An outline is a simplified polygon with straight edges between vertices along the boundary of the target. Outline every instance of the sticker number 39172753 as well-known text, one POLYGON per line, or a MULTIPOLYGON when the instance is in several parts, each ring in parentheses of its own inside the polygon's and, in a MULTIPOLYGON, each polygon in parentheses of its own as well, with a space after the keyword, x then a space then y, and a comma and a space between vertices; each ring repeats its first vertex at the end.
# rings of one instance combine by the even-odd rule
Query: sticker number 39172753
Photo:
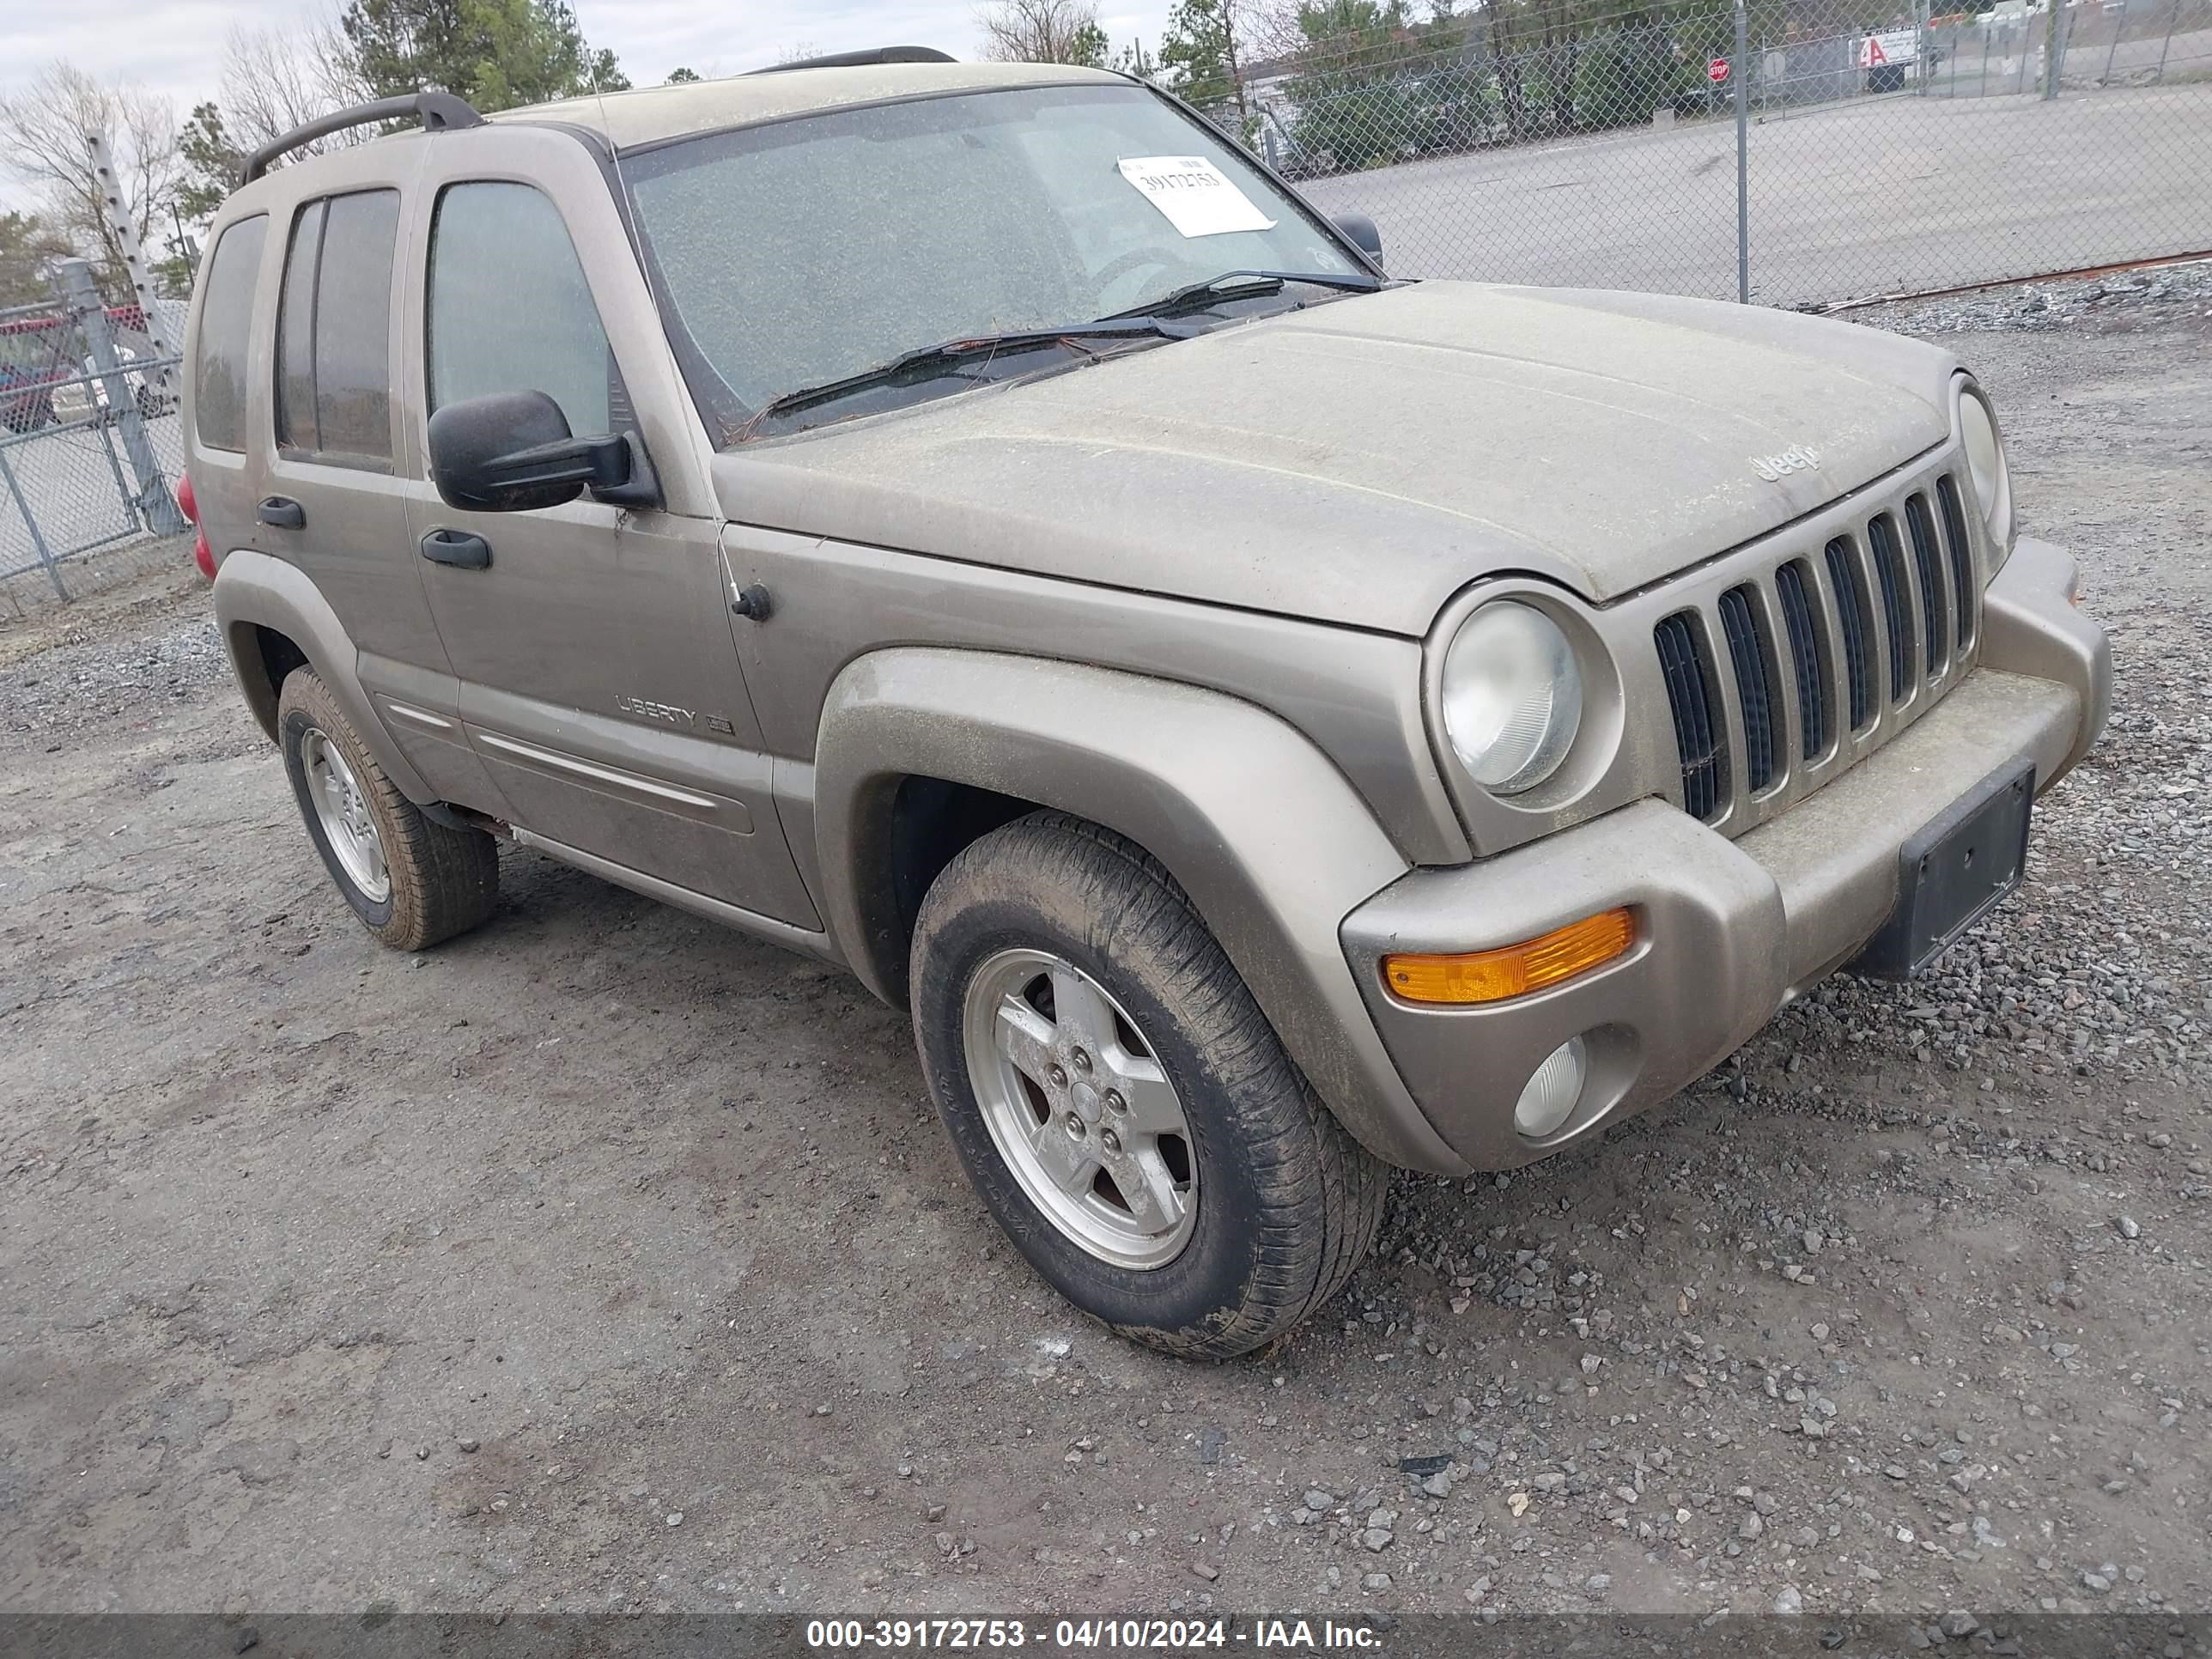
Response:
POLYGON ((1117 163, 1120 174, 1167 218, 1176 231, 1186 238, 1272 228, 1274 224, 1210 159, 1200 156, 1153 156, 1121 159, 1117 163))

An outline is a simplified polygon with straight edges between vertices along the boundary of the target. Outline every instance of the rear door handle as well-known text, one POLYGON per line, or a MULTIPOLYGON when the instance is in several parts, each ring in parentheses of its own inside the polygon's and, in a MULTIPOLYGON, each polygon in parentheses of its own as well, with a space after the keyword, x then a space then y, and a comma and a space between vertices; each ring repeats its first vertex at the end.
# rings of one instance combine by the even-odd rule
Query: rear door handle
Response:
POLYGON ((276 527, 292 529, 303 528, 305 522, 305 510, 299 502, 289 498, 273 495, 263 499, 257 507, 257 517, 261 523, 276 527))
POLYGON ((459 568, 477 569, 488 568, 491 562, 491 550, 486 540, 473 533, 441 528, 426 533, 420 542, 422 555, 429 561, 459 568))

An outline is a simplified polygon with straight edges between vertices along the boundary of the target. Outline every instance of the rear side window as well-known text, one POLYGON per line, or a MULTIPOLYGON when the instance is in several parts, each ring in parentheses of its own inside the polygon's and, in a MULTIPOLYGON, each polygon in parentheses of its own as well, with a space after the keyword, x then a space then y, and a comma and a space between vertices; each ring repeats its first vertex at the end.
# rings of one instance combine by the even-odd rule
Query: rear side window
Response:
POLYGON ((275 424, 277 444, 289 455, 386 470, 391 460, 389 358, 392 276, 398 233, 399 196, 395 190, 351 192, 306 204, 295 217, 286 260, 277 328, 275 424))
POLYGON ((194 398, 198 439, 206 447, 239 453, 245 449, 247 354, 250 343, 254 294, 268 224, 265 214, 235 221, 223 231, 207 264, 194 368, 194 398))
POLYGON ((428 278, 428 377, 431 408, 502 391, 538 390, 559 402, 573 434, 599 435, 630 424, 606 337, 577 255, 557 210, 548 198, 530 185, 485 180, 454 185, 442 191, 435 215, 428 278))

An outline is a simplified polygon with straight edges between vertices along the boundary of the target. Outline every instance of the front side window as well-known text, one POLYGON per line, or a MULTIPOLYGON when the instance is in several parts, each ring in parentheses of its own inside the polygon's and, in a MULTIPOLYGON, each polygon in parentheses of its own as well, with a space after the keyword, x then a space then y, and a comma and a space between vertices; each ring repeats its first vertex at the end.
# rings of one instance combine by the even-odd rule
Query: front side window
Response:
POLYGON ((436 211, 429 265, 428 352, 431 408, 495 392, 536 390, 554 397, 576 435, 601 434, 617 428, 611 412, 624 404, 606 336, 575 251, 556 208, 540 191, 520 183, 484 181, 453 185, 442 191, 436 211))
POLYGON ((1351 286, 1369 276, 1334 238, 1221 136, 1141 87, 1060 86, 973 93, 837 111, 670 143, 622 159, 621 167, 659 287, 690 349, 715 381, 711 416, 729 428, 787 394, 866 372, 906 352, 952 340, 1089 323, 1236 270, 1315 274, 1351 286))
POLYGON ((254 295, 268 226, 267 216, 258 215, 235 222, 223 230, 201 278, 205 287, 200 313, 194 369, 194 404, 198 441, 207 448, 242 453, 246 447, 246 361, 251 337, 254 295))
POLYGON ((384 468, 391 462, 389 354, 392 275, 397 245, 399 195, 393 190, 349 193, 306 204, 295 217, 281 288, 276 340, 275 422, 277 444, 289 455, 384 468))

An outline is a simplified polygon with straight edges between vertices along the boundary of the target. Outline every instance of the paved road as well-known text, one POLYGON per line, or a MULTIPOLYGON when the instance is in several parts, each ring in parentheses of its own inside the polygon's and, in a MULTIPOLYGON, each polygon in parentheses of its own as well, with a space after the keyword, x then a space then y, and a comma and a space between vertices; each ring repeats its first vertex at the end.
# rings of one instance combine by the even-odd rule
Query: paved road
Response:
MULTIPOLYGON (((2061 97, 1889 98, 1763 118, 1751 131, 1749 198, 1753 299, 1785 305, 1938 288, 2212 248, 2212 82, 2061 97)), ((1407 275, 1666 291, 1733 299, 1736 281, 1735 132, 1726 120, 1428 161, 1309 184, 1306 192, 1326 210, 1362 210, 1379 222, 1391 269, 1407 275)))

